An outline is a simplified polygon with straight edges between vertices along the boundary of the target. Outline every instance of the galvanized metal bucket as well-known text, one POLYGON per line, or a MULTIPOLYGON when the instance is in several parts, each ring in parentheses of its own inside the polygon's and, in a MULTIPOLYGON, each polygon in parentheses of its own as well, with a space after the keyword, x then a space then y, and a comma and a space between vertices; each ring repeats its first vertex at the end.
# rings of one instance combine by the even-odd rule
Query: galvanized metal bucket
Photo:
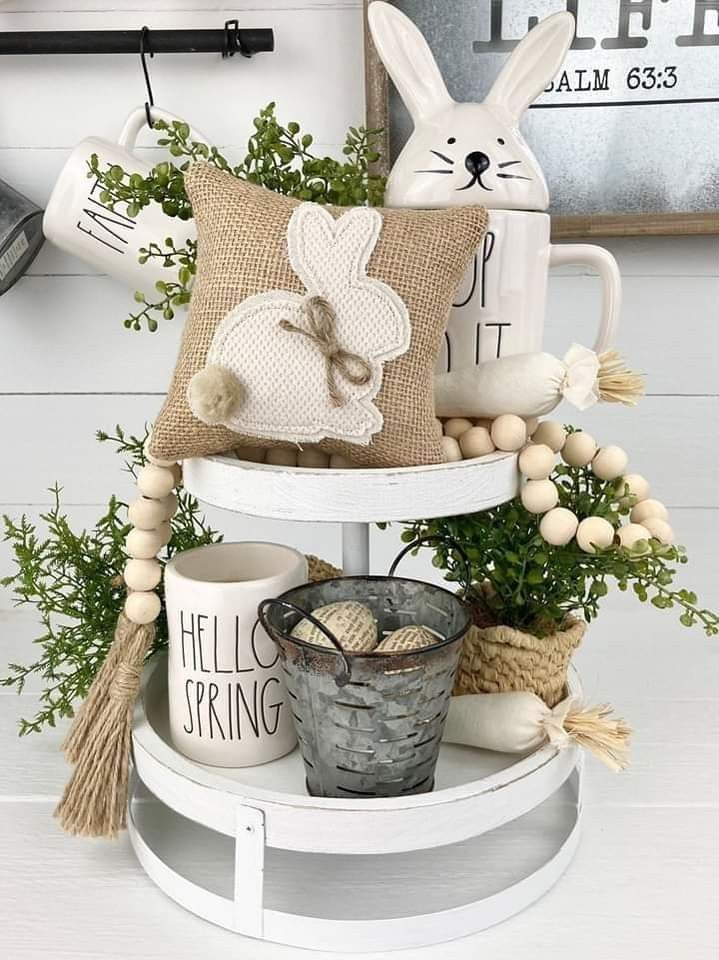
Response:
POLYGON ((393 797, 432 791, 442 735, 463 640, 472 620, 465 602, 449 590, 425 582, 393 576, 399 561, 422 540, 413 542, 398 555, 387 576, 344 577, 296 587, 273 599, 263 600, 258 609, 258 620, 278 645, 305 767, 307 788, 310 795, 332 797, 393 797), (308 612, 331 602, 357 600, 372 609, 380 634, 414 624, 424 625, 444 638, 427 648, 395 654, 346 654, 330 631, 308 612), (317 646, 290 636, 294 627, 304 617, 316 625, 332 644, 332 648, 317 646))
POLYGON ((34 259, 43 243, 42 222, 43 211, 33 203, 0 179, 0 295, 6 292, 26 270, 34 259))

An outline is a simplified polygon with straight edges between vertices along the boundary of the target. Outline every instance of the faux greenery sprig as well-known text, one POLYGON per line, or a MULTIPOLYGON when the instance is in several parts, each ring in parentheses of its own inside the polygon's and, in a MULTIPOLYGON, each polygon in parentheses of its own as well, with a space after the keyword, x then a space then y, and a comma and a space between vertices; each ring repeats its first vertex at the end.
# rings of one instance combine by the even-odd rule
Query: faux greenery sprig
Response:
MULTIPOLYGON (((54 726, 59 718, 73 716, 73 704, 85 695, 110 646, 126 594, 122 574, 127 559, 124 544, 131 527, 127 520, 127 505, 113 496, 92 530, 75 531, 62 508, 60 487, 52 487, 54 503, 50 510, 40 516, 48 531, 41 536, 36 525, 24 516, 17 520, 4 516, 4 539, 10 543, 16 570, 0 582, 11 589, 16 605, 35 607, 43 630, 34 642, 40 648, 37 658, 27 665, 9 664, 9 675, 0 680, 0 685, 22 691, 29 677, 34 676, 42 680, 41 707, 33 718, 20 720, 20 734, 38 732, 47 725, 54 726)), ((178 494, 178 511, 171 521, 172 537, 159 560, 164 563, 178 552, 223 539, 207 523, 195 498, 181 490, 178 494)), ((132 476, 144 462, 143 446, 146 439, 126 434, 118 425, 113 434, 98 432, 98 441, 113 443, 132 476)), ((158 587, 164 609, 156 625, 155 651, 167 645, 167 632, 162 585, 158 587)))
MULTIPOLYGON (((583 551, 574 540, 562 547, 549 545, 539 534, 540 517, 528 512, 518 498, 484 512, 406 524, 401 538, 408 543, 420 536, 435 535, 454 541, 465 550, 471 565, 473 586, 471 600, 489 622, 510 626, 543 636, 557 630, 570 613, 590 621, 598 615, 601 600, 606 596, 612 583, 624 592, 631 587, 638 599, 661 609, 678 608, 680 622, 688 627, 699 623, 709 636, 719 633, 719 615, 698 605, 696 593, 673 586, 677 565, 688 562, 684 547, 661 544, 657 539, 641 540, 631 549, 615 545, 589 553, 583 551)), ((603 516, 616 528, 636 502, 622 480, 602 481, 587 468, 558 465, 551 477, 559 491, 560 505, 573 511, 580 520, 589 516, 603 516)), ((445 571, 446 580, 462 582, 464 578, 462 561, 458 550, 441 543, 434 551, 433 565, 445 571)))
MULTIPOLYGON (((370 166, 380 158, 375 146, 381 131, 350 126, 342 151, 344 160, 317 156, 312 150, 313 136, 302 132, 299 123, 289 122, 285 128, 276 118, 275 103, 269 103, 254 120, 254 132, 248 141, 247 152, 241 163, 233 166, 216 147, 192 140, 190 126, 182 121, 155 121, 153 129, 162 134, 156 142, 182 163, 163 162, 156 165, 145 178, 139 173, 130 174, 118 165, 101 166, 97 155, 93 154, 88 164, 88 177, 95 179, 101 188, 98 197, 112 211, 119 205, 132 220, 149 204, 159 204, 166 216, 186 221, 192 217, 192 209, 184 187, 184 172, 193 161, 204 160, 237 177, 298 199, 343 206, 382 203, 385 179, 370 172, 370 166)), ((145 324, 150 331, 157 331, 159 318, 172 320, 176 308, 188 302, 196 261, 196 244, 190 239, 178 250, 170 237, 162 245, 159 240, 140 250, 140 264, 153 259, 162 260, 163 266, 175 271, 177 277, 156 283, 157 298, 149 300, 141 291, 134 295, 141 308, 127 317, 124 323, 127 328, 138 330, 145 324)))

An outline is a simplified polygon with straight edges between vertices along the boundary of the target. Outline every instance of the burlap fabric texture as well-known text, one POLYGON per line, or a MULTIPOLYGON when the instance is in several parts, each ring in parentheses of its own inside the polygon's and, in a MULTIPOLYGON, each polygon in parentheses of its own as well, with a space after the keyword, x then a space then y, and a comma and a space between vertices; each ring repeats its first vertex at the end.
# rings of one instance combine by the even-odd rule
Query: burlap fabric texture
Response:
MULTIPOLYGON (((250 297, 279 290, 302 296, 319 291, 308 291, 290 266, 287 248, 287 230, 290 217, 300 202, 238 179, 204 162, 191 166, 184 179, 198 230, 197 272, 179 357, 165 404, 153 427, 151 454, 164 460, 203 456, 242 446, 276 446, 278 441, 236 433, 221 425, 209 426, 192 415, 187 398, 188 383, 204 367, 215 331, 227 314, 250 297)), ((444 210, 379 210, 382 220, 381 232, 367 264, 366 276, 389 285, 406 305, 412 329, 408 351, 384 364, 381 386, 374 402, 382 415, 382 429, 365 445, 324 438, 319 446, 328 453, 340 453, 362 466, 408 466, 441 462, 441 429, 433 410, 433 373, 454 295, 464 272, 486 231, 487 215, 482 207, 471 206, 444 210)), ((347 208, 326 207, 336 220, 347 208)), ((289 368, 286 381, 291 384, 294 375, 289 368)))
POLYGON ((507 626, 472 626, 465 637, 453 695, 518 691, 534 692, 550 707, 554 707, 564 698, 569 664, 585 633, 586 623, 570 616, 562 629, 546 637, 538 637, 507 626))

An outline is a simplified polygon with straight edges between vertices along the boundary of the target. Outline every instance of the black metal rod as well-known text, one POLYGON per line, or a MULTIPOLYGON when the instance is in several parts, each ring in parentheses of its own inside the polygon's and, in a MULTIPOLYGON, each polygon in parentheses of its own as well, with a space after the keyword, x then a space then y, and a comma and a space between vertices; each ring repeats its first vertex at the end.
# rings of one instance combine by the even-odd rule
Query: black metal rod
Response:
MULTIPOLYGON (((140 49, 140 30, 84 31, 50 31, 0 32, 0 55, 110 54, 138 54, 140 49)), ((272 28, 242 28, 238 30, 211 29, 201 30, 171 30, 151 29, 149 33, 151 48, 154 53, 240 53, 251 54, 274 51, 274 36, 272 28)))

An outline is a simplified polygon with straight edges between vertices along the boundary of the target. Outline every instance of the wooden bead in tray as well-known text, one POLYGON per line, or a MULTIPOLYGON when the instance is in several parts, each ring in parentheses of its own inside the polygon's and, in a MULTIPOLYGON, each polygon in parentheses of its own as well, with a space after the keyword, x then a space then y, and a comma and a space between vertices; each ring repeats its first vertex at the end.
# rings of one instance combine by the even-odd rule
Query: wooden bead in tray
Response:
MULTIPOLYGON (((538 424, 536 417, 526 420, 512 414, 507 414, 492 420, 483 419, 473 420, 462 418, 452 418, 441 421, 443 431, 442 446, 445 462, 453 462, 478 458, 498 451, 509 452, 519 451, 528 441, 538 424)), ((238 448, 233 451, 238 460, 273 465, 305 467, 311 469, 352 469, 356 467, 349 459, 337 454, 329 455, 309 444, 301 449, 277 447, 264 450, 260 448, 238 448)))

